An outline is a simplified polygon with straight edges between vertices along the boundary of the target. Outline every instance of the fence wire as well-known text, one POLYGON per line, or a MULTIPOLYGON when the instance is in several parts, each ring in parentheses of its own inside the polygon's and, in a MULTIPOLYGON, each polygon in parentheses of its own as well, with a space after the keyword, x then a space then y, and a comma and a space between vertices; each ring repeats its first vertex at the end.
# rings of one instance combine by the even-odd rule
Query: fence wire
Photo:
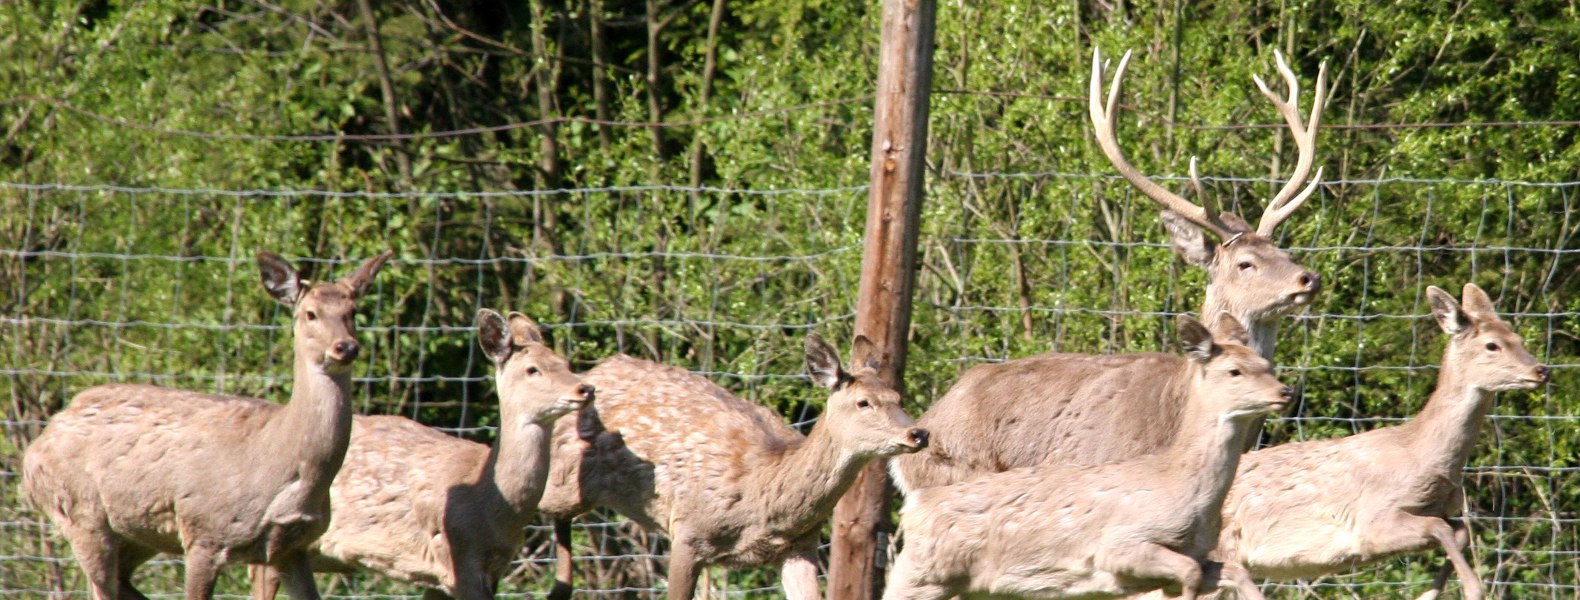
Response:
MULTIPOLYGON (((51 525, 16 497, 21 450, 73 393, 94 384, 120 380, 283 400, 291 377, 285 313, 257 290, 254 250, 281 251, 318 278, 341 274, 385 246, 399 252, 369 295, 359 323, 369 344, 354 381, 359 413, 403 415, 482 443, 493 439, 493 401, 487 366, 475 350, 470 317, 481 307, 525 311, 544 324, 557 348, 582 369, 617 351, 683 365, 785 415, 804 432, 815 425, 821 397, 801 376, 800 340, 807 332, 848 340, 859 274, 866 187, 761 190, 661 185, 473 193, 437 192, 371 194, 318 190, 220 190, 3 182, 0 325, 7 407, 0 463, 0 597, 87 597, 86 583, 51 525), (547 203, 559 229, 543 228, 547 203)), ((1580 389, 1580 304, 1558 292, 1576 287, 1572 183, 1369 177, 1329 181, 1279 236, 1298 262, 1324 275, 1326 292, 1283 326, 1278 360, 1283 378, 1303 390, 1301 403, 1269 425, 1263 443, 1346 435, 1408 419, 1431 392, 1442 343, 1422 301, 1424 287, 1480 283, 1555 375, 1544 391, 1501 397, 1464 473, 1474 558, 1494 597, 1573 597, 1580 593, 1580 535, 1574 479, 1580 417, 1557 410, 1580 389), (1445 212, 1438 207, 1470 197, 1478 211, 1445 212)), ((908 376, 914 413, 938 396, 968 367, 1050 351, 1119 352, 1169 349, 1172 317, 1197 309, 1204 276, 1173 257, 1148 201, 1105 174, 1048 172, 988 173, 942 170, 930 182, 908 376)), ((615 515, 599 512, 575 526, 580 598, 662 596, 666 543, 615 515)), ((1424 590, 1441 557, 1426 552, 1314 581, 1269 583, 1273 593, 1390 597, 1424 590)), ((537 524, 501 590, 506 598, 540 594, 552 580, 552 532, 537 524)), ((421 591, 374 575, 322 576, 328 598, 415 598, 421 591)), ((774 569, 714 570, 713 593, 730 598, 779 597, 774 569)), ((1231 209, 1254 215, 1271 180, 1220 178, 1208 182, 1231 209)), ((179 597, 179 560, 166 557, 141 570, 140 586, 152 598, 179 597)), ((219 597, 246 597, 243 570, 226 569, 219 597)))

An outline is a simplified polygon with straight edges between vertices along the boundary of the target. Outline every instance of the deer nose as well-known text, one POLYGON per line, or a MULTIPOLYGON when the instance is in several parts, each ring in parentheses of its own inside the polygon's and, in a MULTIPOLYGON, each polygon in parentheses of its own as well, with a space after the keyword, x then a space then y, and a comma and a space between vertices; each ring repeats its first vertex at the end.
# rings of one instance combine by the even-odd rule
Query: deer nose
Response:
POLYGON ((344 340, 336 343, 333 347, 333 353, 337 360, 346 361, 355 360, 359 354, 360 346, 355 340, 344 340))
POLYGON ((926 429, 920 428, 912 428, 907 433, 909 440, 915 445, 917 449, 923 449, 928 446, 930 438, 930 434, 926 429))
POLYGON ((1299 276, 1298 281, 1303 288, 1311 292, 1319 290, 1321 286, 1320 275, 1310 271, 1305 271, 1299 276))
POLYGON ((1288 386, 1284 386, 1280 392, 1280 396, 1286 401, 1291 401, 1295 398, 1295 393, 1294 389, 1288 386))
POLYGON ((1538 365, 1535 370, 1537 376, 1540 381, 1544 382, 1548 381, 1550 374, 1550 370, 1548 366, 1544 365, 1538 365))
POLYGON ((593 400, 595 392, 595 388, 592 384, 583 383, 578 385, 576 389, 577 394, 581 395, 585 399, 589 401, 593 400))

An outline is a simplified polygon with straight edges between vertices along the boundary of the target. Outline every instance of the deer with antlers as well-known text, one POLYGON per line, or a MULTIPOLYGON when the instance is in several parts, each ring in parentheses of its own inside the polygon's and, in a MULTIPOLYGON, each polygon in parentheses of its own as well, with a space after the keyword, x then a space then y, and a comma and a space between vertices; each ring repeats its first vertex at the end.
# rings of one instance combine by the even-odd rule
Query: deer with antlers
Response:
MULTIPOLYGON (((1167 354, 1092 355, 1053 353, 971 368, 917 423, 934 434, 928 450, 891 460, 891 473, 903 492, 957 482, 985 474, 1057 460, 1064 463, 1097 464, 1160 451, 1174 439, 1186 404, 1182 388, 1170 378, 1158 374, 1184 372, 1183 359, 1167 354)), ((1162 217, 1177 253, 1191 264, 1207 269, 1209 279, 1201 315, 1229 313, 1249 332, 1248 345, 1265 358, 1272 359, 1279 322, 1286 314, 1310 303, 1321 287, 1318 275, 1296 264, 1272 239, 1274 231, 1312 195, 1320 181, 1321 171, 1306 185, 1315 157, 1317 135, 1326 89, 1326 68, 1319 69, 1313 106, 1308 121, 1300 118, 1298 80, 1279 54, 1276 62, 1289 90, 1288 100, 1278 98, 1258 77, 1254 81, 1285 118, 1299 152, 1291 178, 1272 199, 1255 230, 1234 214, 1220 211, 1201 189, 1192 158, 1193 183, 1203 203, 1192 203, 1149 180, 1125 159, 1114 132, 1118 96, 1130 53, 1121 60, 1105 105, 1102 101, 1102 70, 1100 54, 1093 52, 1090 113, 1102 151, 1125 179, 1166 209, 1162 217)), ((1261 427, 1257 419, 1247 441, 1254 444, 1261 427)))

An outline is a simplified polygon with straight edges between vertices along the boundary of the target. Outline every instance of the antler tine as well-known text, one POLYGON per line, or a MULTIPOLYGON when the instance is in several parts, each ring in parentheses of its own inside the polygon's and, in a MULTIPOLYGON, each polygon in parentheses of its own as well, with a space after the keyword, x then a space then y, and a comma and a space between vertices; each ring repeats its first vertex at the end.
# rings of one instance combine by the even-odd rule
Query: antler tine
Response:
POLYGON ((1309 184, 1298 194, 1282 205, 1271 205, 1265 210, 1257 231, 1258 235, 1269 238, 1278 224, 1284 221, 1308 199, 1321 183, 1322 173, 1322 167, 1318 167, 1314 176, 1309 184))
POLYGON ((1298 80, 1280 52, 1275 49, 1275 59, 1279 73, 1284 79, 1289 92, 1288 100, 1283 100, 1273 93, 1259 76, 1253 75, 1253 80, 1259 89, 1278 109, 1285 119, 1298 149, 1297 162, 1288 182, 1272 198, 1258 226, 1258 235, 1267 236, 1300 205, 1314 188, 1315 182, 1297 196, 1296 192, 1305 182, 1314 161, 1316 145, 1316 135, 1325 103, 1326 85, 1326 61, 1320 65, 1311 114, 1308 121, 1303 122, 1299 109, 1299 85, 1298 80))
POLYGON ((1089 94, 1089 111, 1099 145, 1111 163, 1122 176, 1146 195, 1166 208, 1177 213, 1189 221, 1211 232, 1224 241, 1232 239, 1235 234, 1218 217, 1216 210, 1194 204, 1154 183, 1129 164, 1120 150, 1114 130, 1118 96, 1131 54, 1128 50, 1120 61, 1107 97, 1106 110, 1102 100, 1102 64, 1099 50, 1094 49, 1089 94))
POLYGON ((1206 195, 1204 188, 1200 180, 1197 167, 1197 156, 1192 156, 1189 165, 1189 169, 1192 187, 1203 211, 1205 216, 1210 220, 1216 222, 1218 219, 1218 213, 1216 203, 1206 195))

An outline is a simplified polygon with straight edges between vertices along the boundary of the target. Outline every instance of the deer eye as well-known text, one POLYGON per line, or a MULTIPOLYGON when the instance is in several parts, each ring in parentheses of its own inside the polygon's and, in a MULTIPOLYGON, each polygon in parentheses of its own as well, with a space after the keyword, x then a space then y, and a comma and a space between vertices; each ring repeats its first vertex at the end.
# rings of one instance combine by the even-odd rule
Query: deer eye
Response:
POLYGON ((526 369, 526 373, 530 376, 536 376, 541 375, 541 371, 538 367, 534 366, 530 366, 526 369))
POLYGON ((1485 347, 1488 351, 1493 352, 1497 352, 1501 350, 1501 347, 1497 343, 1493 342, 1488 342, 1485 347))
POLYGON ((1252 262, 1246 261, 1242 261, 1236 266, 1243 271, 1252 269, 1254 266, 1252 262))
POLYGON ((1238 369, 1230 369, 1229 374, 1233 377, 1238 377, 1242 376, 1242 372, 1238 369))
POLYGON ((867 409, 871 408, 871 404, 869 400, 863 399, 858 401, 857 406, 862 409, 867 409))
POLYGON ((312 311, 313 310, 304 311, 304 316, 310 321, 316 321, 317 317, 316 312, 312 311))

